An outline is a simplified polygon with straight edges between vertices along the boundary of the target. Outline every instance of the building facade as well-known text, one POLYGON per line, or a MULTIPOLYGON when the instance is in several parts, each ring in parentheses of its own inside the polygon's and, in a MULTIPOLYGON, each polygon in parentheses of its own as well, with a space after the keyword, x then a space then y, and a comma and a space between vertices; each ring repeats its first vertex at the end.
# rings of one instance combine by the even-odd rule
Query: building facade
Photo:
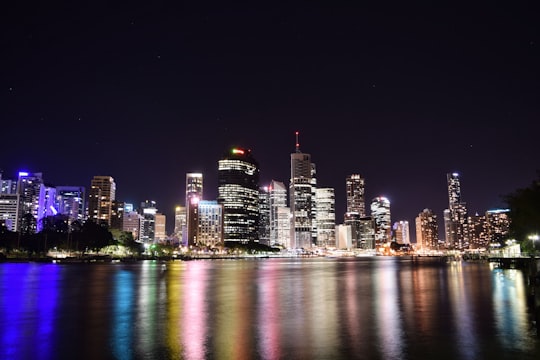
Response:
POLYGON ((237 147, 232 147, 218 162, 218 202, 223 205, 224 219, 224 241, 245 243, 258 242, 259 232, 259 166, 249 149, 237 147))

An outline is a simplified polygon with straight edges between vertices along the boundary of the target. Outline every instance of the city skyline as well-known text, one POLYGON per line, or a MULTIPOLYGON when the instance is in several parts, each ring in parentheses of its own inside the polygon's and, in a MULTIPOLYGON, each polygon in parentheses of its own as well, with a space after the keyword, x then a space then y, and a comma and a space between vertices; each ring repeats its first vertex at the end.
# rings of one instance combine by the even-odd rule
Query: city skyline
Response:
POLYGON ((455 5, 408 4, 400 6, 291 4, 272 7, 259 5, 232 6, 217 4, 174 6, 132 4, 128 7, 89 5, 51 7, 32 2, 7 6, 8 20, 2 24, 4 54, 0 71, 4 80, 0 100, 2 170, 4 178, 14 178, 19 170, 43 173, 46 183, 89 187, 93 175, 113 176, 118 187, 117 198, 135 205, 152 199, 169 220, 174 218, 174 208, 185 200, 185 173, 204 173, 205 199, 217 198, 217 163, 223 151, 234 145, 251 149, 261 168, 261 187, 274 180, 290 184, 290 154, 295 151, 295 131, 299 131, 300 147, 317 166, 317 186, 335 188, 337 223, 343 223, 347 175, 359 174, 365 179, 366 203, 381 195, 391 201, 392 221, 406 220, 410 223, 427 207, 440 217, 448 205, 446 173, 460 173, 463 199, 471 215, 504 206, 501 196, 528 185, 538 170, 539 97, 538 76, 538 9, 529 4, 455 5))

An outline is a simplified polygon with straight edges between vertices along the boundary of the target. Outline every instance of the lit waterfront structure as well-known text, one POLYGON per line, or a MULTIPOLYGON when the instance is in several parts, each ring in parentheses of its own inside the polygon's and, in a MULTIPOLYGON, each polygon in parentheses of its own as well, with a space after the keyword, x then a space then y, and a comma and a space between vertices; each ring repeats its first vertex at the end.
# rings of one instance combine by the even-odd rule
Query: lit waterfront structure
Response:
POLYGON ((390 202, 385 196, 380 196, 373 199, 370 205, 371 215, 374 221, 375 227, 375 246, 381 246, 390 242, 391 240, 391 228, 392 226, 391 221, 390 202))
POLYGON ((187 229, 186 238, 187 240, 186 245, 195 245, 196 241, 196 236, 198 229, 198 223, 197 214, 199 201, 203 200, 203 174, 196 172, 186 173, 186 197, 185 201, 186 211, 186 221, 187 229))
POLYGON ((335 213, 335 190, 332 188, 316 188, 316 204, 317 212, 316 210, 317 234, 317 246, 322 247, 335 247, 336 243, 335 226, 336 228, 335 213))
POLYGON ((94 176, 91 182, 88 201, 88 219, 89 219, 99 224, 106 224, 109 228, 111 224, 112 208, 112 203, 115 199, 116 193, 116 185, 112 176, 94 176))
POLYGON ((208 201, 210 200, 201 200, 198 204, 198 229, 196 239, 197 244, 211 247, 215 247, 223 243, 223 223, 224 219, 223 214, 223 204, 219 204, 216 200, 208 201))
POLYGON ((409 225, 408 221, 404 220, 402 220, 394 223, 393 228, 393 237, 398 244, 402 245, 406 244, 410 244, 410 236, 409 225))
POLYGON ((224 241, 231 241, 245 243, 254 242, 258 241, 259 221, 259 165, 251 153, 251 150, 237 147, 232 147, 218 162, 218 202, 224 206, 224 241))
POLYGON ((75 221, 83 222, 85 219, 86 190, 84 186, 56 186, 56 193, 55 206, 59 214, 67 215, 69 225, 70 224, 75 221))
POLYGON ((439 242, 437 216, 431 209, 426 208, 420 213, 418 215, 415 220, 416 230, 416 244, 417 248, 421 251, 438 250, 438 244, 439 242))
POLYGON ((447 173, 447 183, 448 189, 449 207, 444 212, 444 219, 446 242, 449 249, 463 250, 469 248, 468 229, 467 221, 468 217, 466 203, 462 201, 459 173, 447 173))
POLYGON ((288 248, 290 247, 290 210, 287 204, 287 190, 283 182, 272 180, 268 188, 269 196, 269 209, 270 237, 269 241, 271 246, 279 245, 288 248))
POLYGON ((312 178, 315 171, 315 166, 311 161, 311 155, 306 153, 301 152, 298 140, 298 132, 296 132, 296 143, 295 152, 291 154, 291 176, 289 190, 291 218, 290 234, 291 247, 299 249, 301 248, 308 249, 312 247, 313 243, 313 235, 315 218, 314 199, 313 197, 315 192, 313 188, 314 179, 312 178))
POLYGON ((361 217, 366 217, 365 206, 365 180, 361 175, 357 174, 352 174, 346 177, 346 213, 357 213, 361 217))

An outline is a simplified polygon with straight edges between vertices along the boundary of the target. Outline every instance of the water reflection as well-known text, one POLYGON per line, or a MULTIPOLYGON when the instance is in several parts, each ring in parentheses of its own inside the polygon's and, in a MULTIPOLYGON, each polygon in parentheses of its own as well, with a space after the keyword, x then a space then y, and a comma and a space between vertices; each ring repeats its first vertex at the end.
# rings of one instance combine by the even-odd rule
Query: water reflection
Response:
POLYGON ((150 261, 138 264, 57 265, 53 264, 0 264, 0 359, 110 358, 115 359, 366 359, 431 359, 508 358, 535 359, 540 354, 538 339, 531 329, 522 271, 493 269, 484 263, 464 262, 436 265, 416 264, 404 259, 384 258, 380 259, 287 259, 173 262, 166 265, 150 261))
POLYGON ((403 346, 402 320, 400 310, 400 296, 397 286, 398 273, 396 267, 396 261, 378 261, 376 264, 373 298, 373 306, 376 317, 376 330, 378 337, 379 350, 385 359, 399 359, 402 355, 404 351, 403 346))
POLYGON ((523 274, 520 270, 510 269, 504 270, 495 268, 492 272, 492 289, 494 309, 495 314, 494 318, 497 332, 497 336, 506 348, 517 350, 527 348, 531 345, 524 334, 530 333, 532 330, 528 321, 528 317, 526 305, 526 292, 523 274))

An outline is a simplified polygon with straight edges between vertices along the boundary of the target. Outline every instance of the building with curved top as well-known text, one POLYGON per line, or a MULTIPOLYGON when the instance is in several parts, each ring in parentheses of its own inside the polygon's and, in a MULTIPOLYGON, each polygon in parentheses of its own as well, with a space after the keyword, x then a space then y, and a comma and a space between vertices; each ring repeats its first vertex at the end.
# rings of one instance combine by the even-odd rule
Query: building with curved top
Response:
POLYGON ((223 204, 223 234, 225 242, 230 241, 245 243, 258 241, 259 221, 259 165, 252 155, 251 150, 238 147, 234 147, 228 150, 218 162, 218 203, 223 204))

